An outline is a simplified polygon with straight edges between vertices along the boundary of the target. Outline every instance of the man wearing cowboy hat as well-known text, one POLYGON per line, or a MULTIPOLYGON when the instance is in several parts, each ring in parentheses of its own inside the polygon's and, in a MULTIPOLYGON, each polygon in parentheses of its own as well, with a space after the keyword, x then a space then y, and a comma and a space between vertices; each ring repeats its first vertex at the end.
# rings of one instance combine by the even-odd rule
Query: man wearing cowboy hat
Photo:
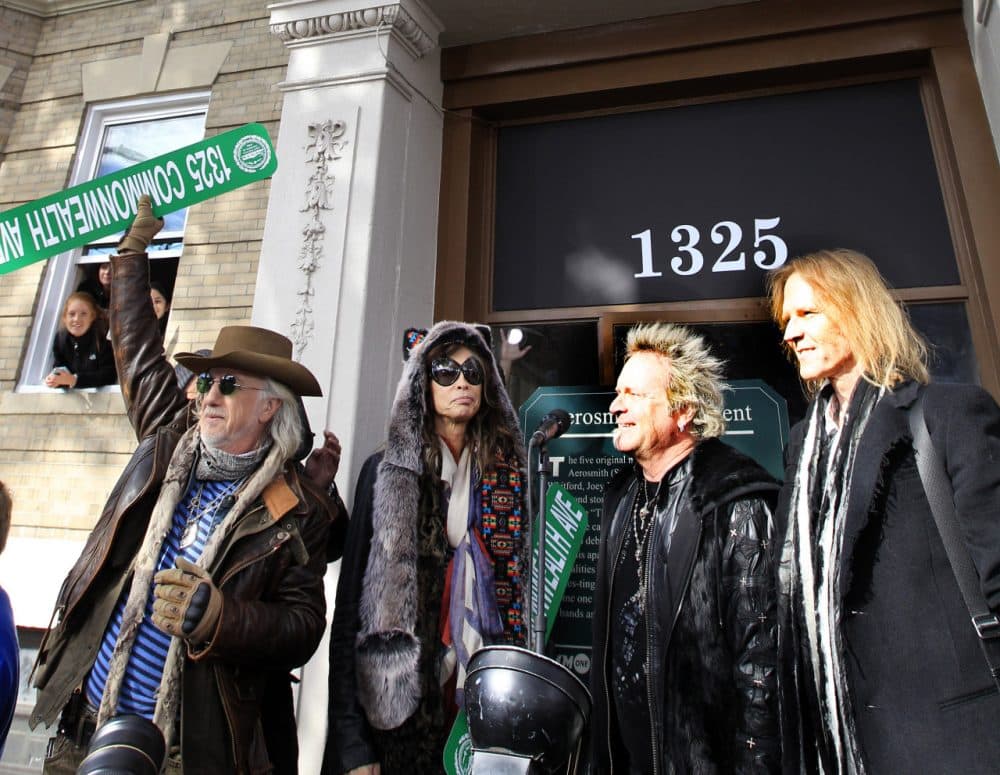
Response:
MULTIPOLYGON (((160 343, 145 335, 154 321, 136 321, 125 331, 111 314, 124 402, 140 443, 60 592, 52 626, 41 644, 35 670, 36 701, 31 724, 60 722, 43 771, 75 773, 94 728, 119 713, 151 718, 167 739, 167 773, 269 772, 275 764, 273 729, 295 730, 290 706, 275 710, 265 699, 290 670, 305 663, 318 645, 325 625, 324 574, 331 515, 329 498, 294 463, 304 435, 296 398, 322 394, 314 375, 291 358, 292 342, 276 332, 249 326, 223 327, 210 354, 180 353, 175 359, 198 376, 198 423, 190 424, 185 396, 178 389, 160 343)), ((127 255, 143 251, 160 226, 146 204, 120 246, 115 266, 146 259, 127 255)), ((134 303, 135 288, 115 288, 111 304, 134 303)), ((122 271, 126 286, 149 281, 138 272, 122 271)))

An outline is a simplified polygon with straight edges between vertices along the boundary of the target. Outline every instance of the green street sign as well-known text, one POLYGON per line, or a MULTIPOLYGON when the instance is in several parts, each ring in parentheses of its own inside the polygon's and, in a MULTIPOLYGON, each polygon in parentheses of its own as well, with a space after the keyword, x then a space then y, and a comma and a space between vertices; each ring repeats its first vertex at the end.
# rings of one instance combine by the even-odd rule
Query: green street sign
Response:
MULTIPOLYGON (((587 512, 566 488, 556 483, 551 483, 546 496, 546 560, 544 609, 547 617, 546 641, 551 633, 560 605, 587 528, 587 512)), ((471 775, 473 751, 465 710, 460 709, 446 743, 443 755, 443 765, 447 775, 471 775)), ((533 604, 525 615, 526 630, 530 630, 534 609, 533 604)), ((532 565, 532 589, 538 589, 536 582, 538 562, 532 565)), ((534 551, 537 552, 537 541, 533 540, 534 551)))
POLYGON ((135 216, 136 201, 141 194, 150 194, 155 215, 162 216, 273 175, 277 167, 277 160, 267 131, 260 123, 243 126, 4 212, 0 214, 0 274, 4 274, 71 249, 126 230, 135 216))

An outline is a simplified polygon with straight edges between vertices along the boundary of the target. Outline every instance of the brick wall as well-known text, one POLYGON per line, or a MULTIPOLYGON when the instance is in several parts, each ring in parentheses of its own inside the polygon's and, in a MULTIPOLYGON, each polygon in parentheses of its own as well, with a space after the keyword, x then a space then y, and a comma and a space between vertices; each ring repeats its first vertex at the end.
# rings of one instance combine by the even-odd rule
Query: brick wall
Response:
MULTIPOLYGON (((207 137, 251 121, 263 123, 276 139, 282 98, 274 85, 283 79, 287 58, 283 45, 269 34, 267 4, 258 0, 179 0, 169 3, 143 0, 43 19, 0 7, 0 64, 15 68, 0 91, 0 211, 67 187, 85 111, 81 67, 85 63, 139 55, 146 35, 170 32, 170 51, 209 43, 232 42, 232 47, 214 84, 206 124, 207 137)), ((135 444, 118 392, 78 393, 14 392, 39 306, 46 265, 40 263, 0 277, 0 477, 11 485, 16 498, 12 537, 83 541, 135 444)), ((264 181, 195 206, 189 210, 185 254, 180 261, 166 341, 168 352, 210 347, 220 326, 249 321, 269 187, 264 181)))

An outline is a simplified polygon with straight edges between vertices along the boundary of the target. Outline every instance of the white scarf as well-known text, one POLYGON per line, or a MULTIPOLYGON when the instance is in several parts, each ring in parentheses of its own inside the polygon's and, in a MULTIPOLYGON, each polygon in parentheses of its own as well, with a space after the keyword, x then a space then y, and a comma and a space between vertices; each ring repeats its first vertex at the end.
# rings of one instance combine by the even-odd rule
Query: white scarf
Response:
MULTIPOLYGON (((860 380, 849 407, 840 407, 842 416, 841 428, 829 443, 835 445, 827 458, 824 470, 818 471, 822 438, 827 421, 824 410, 828 402, 819 397, 812 405, 796 471, 792 500, 792 522, 783 551, 781 566, 782 584, 786 590, 801 584, 792 594, 801 606, 811 670, 819 698, 837 775, 863 775, 864 768, 858 745, 842 656, 844 650, 840 629, 842 613, 839 596, 843 542, 854 465, 858 447, 872 410, 884 392, 860 380), (822 484, 823 504, 820 513, 813 519, 813 498, 817 484, 822 484), (813 525, 819 528, 816 555, 813 550, 813 525)), ((823 761, 818 761, 820 771, 824 773, 823 761)))

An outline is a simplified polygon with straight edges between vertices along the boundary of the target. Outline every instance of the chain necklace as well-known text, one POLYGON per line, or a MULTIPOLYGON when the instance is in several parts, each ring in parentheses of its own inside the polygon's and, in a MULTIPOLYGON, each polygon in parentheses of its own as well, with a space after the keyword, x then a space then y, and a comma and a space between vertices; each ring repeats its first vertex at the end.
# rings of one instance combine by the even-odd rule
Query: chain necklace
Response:
POLYGON ((648 488, 648 483, 643 475, 642 479, 644 504, 639 508, 639 499, 637 491, 632 526, 636 545, 635 550, 636 562, 640 564, 640 581, 641 579, 641 559, 646 540, 650 532, 654 520, 650 518, 652 508, 657 501, 666 476, 660 481, 652 498, 649 497, 648 488))
POLYGON ((202 519, 207 515, 212 514, 212 524, 209 532, 215 528, 218 509, 243 483, 247 477, 243 477, 230 483, 204 506, 200 505, 206 484, 205 480, 201 481, 197 491, 191 498, 188 504, 188 517, 179 544, 179 550, 184 550, 190 547, 198 537, 198 527, 202 519))
POLYGON ((662 477, 651 499, 648 492, 648 483, 643 475, 642 479, 644 504, 640 506, 640 500, 638 488, 633 507, 632 531, 635 544, 634 554, 636 562, 638 581, 636 592, 631 597, 632 602, 642 608, 644 599, 644 589, 643 580, 647 557, 646 546, 655 519, 652 515, 653 507, 657 501, 664 482, 667 477, 662 477))

